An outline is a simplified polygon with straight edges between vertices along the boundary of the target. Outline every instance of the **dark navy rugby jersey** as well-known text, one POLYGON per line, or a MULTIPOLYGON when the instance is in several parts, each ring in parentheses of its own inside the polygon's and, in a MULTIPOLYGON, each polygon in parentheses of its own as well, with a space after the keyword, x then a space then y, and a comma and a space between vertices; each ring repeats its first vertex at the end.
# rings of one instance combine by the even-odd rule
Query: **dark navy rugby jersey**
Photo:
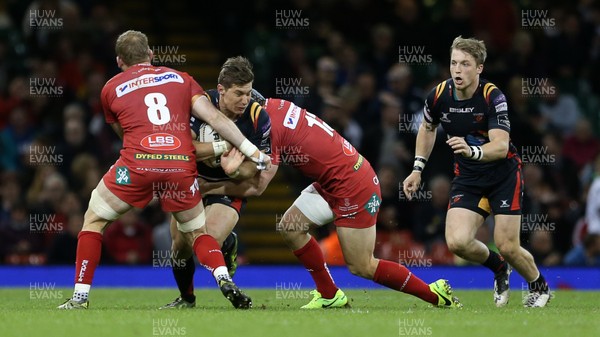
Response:
MULTIPOLYGON (((253 98, 257 96, 253 92, 253 97, 242 115, 234 122, 246 138, 256 146, 267 154, 271 154, 270 137, 271 123, 269 115, 264 110, 260 103, 253 98)), ((207 180, 213 181, 226 180, 230 179, 225 173, 221 167, 213 168, 208 166, 201 162, 197 162, 198 175, 207 180)), ((207 90, 205 94, 217 109, 219 109, 219 92, 215 89, 207 90)), ((200 127, 204 122, 192 116, 190 120, 191 129, 198 135, 200 127)))
MULTIPOLYGON (((489 142, 488 131, 492 129, 501 129, 510 133, 510 123, 508 115, 508 107, 505 95, 493 84, 484 79, 479 79, 479 84, 472 98, 464 100, 457 100, 454 91, 454 84, 451 78, 435 86, 429 94, 425 102, 424 113, 424 119, 428 122, 435 125, 440 124, 449 138, 455 136, 464 137, 467 144, 471 146, 480 146, 489 142)), ((506 158, 490 162, 482 162, 455 154, 455 175, 480 175, 505 165, 513 165, 520 162, 515 146, 510 142, 506 158)))

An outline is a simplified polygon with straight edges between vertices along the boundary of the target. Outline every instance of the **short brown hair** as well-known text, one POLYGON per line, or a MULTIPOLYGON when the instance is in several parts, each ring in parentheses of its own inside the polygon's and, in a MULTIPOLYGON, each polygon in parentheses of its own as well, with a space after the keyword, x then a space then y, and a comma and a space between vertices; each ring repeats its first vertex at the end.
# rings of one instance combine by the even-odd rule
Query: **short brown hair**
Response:
POLYGON ((252 69, 252 65, 249 60, 241 56, 236 57, 228 58, 221 68, 218 79, 218 83, 225 87, 227 89, 235 85, 244 85, 253 81, 254 79, 254 75, 252 69))
POLYGON ((115 47, 116 55, 128 66, 130 66, 138 63, 150 61, 148 39, 144 33, 132 30, 128 30, 120 35, 117 39, 115 47))
POLYGON ((485 62, 487 55, 486 47, 484 41, 471 38, 462 38, 462 36, 459 36, 454 39, 450 49, 451 54, 453 49, 460 50, 474 57, 477 65, 482 64, 485 62))

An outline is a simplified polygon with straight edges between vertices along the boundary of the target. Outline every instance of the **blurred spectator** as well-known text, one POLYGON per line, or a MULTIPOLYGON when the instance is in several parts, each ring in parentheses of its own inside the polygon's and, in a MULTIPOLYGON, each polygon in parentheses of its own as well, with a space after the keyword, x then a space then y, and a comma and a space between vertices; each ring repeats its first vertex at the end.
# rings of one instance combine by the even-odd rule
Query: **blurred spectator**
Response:
POLYGON ((556 78, 565 89, 572 89, 567 91, 572 92, 581 73, 582 67, 589 59, 589 50, 591 35, 586 32, 581 26, 580 20, 576 12, 571 10, 566 10, 563 17, 557 18, 556 28, 560 31, 558 35, 549 39, 553 56, 549 59, 551 62, 548 69, 553 72, 551 75, 556 78))
POLYGON ((337 79, 338 69, 339 67, 337 61, 333 58, 328 56, 324 56, 317 59, 316 72, 316 81, 313 87, 310 88, 310 96, 304 100, 304 108, 321 118, 323 111, 325 99, 335 95, 338 88, 337 79))
POLYGON ((545 120, 545 123, 550 131, 560 132, 564 136, 572 134, 575 128, 576 123, 581 116, 577 101, 573 95, 561 93, 559 89, 552 81, 548 80, 543 84, 541 86, 541 92, 548 93, 543 95, 542 100, 539 105, 539 109, 545 120))
POLYGON ((377 95, 376 79, 373 73, 369 72, 364 72, 359 75, 355 84, 350 88, 346 87, 348 91, 348 94, 354 96, 355 99, 348 101, 353 104, 349 107, 353 117, 363 127, 370 124, 375 124, 379 122, 381 117, 380 114, 381 105, 377 95))
POLYGON ((171 213, 167 213, 160 211, 164 216, 163 221, 157 225, 152 229, 152 234, 154 249, 158 251, 170 251, 172 245, 170 229, 171 213))
POLYGON ((111 224, 105 232, 105 238, 104 243, 107 253, 114 262, 122 264, 147 264, 151 262, 153 249, 152 238, 152 232, 150 226, 139 217, 139 210, 133 209, 126 213, 118 220, 111 224))
POLYGON ((574 133, 566 138, 562 151, 565 157, 571 160, 575 165, 579 173, 587 165, 593 162, 593 161, 600 152, 600 141, 593 134, 590 122, 584 118, 580 118, 575 125, 574 133))
POLYGON ((546 231, 537 230, 532 232, 530 236, 529 249, 537 265, 550 266, 555 266, 560 264, 562 257, 560 253, 555 250, 552 236, 550 232, 546 231))
POLYGON ((514 34, 517 30, 516 22, 519 22, 515 5, 512 0, 474 0, 472 3, 472 17, 473 29, 477 38, 485 40, 488 47, 488 53, 499 53, 510 49, 514 34))
POLYGON ((443 9, 443 16, 437 26, 437 29, 439 38, 436 37, 436 42, 433 47, 435 48, 434 51, 437 58, 447 60, 449 53, 447 46, 451 45, 453 40, 458 36, 468 37, 472 37, 473 35, 471 20, 471 10, 469 1, 465 0, 452 0, 448 3, 439 3, 450 7, 443 9))
POLYGON ((431 192, 431 199, 417 205, 418 209, 415 217, 413 230, 415 234, 415 238, 429 246, 438 241, 445 242, 445 223, 448 206, 450 191, 450 179, 443 175, 439 175, 432 178, 427 185, 426 190, 431 192))
POLYGON ((550 185, 558 194, 571 200, 578 200, 581 189, 577 168, 573 162, 568 158, 564 156, 562 151, 563 145, 563 138, 557 133, 548 133, 543 136, 542 143, 544 148, 539 150, 539 154, 533 156, 534 164, 543 166, 544 173, 546 180, 550 185))
POLYGON ((333 96, 329 96, 324 99, 324 105, 322 119, 352 144, 359 150, 363 136, 363 131, 359 124, 353 119, 348 108, 342 101, 340 98, 333 96))
POLYGON ((520 76, 526 78, 540 78, 545 77, 545 59, 536 54, 536 49, 534 43, 534 38, 532 32, 528 30, 518 30, 514 36, 510 53, 507 59, 507 70, 516 76, 520 76))
POLYGON ((386 74, 389 68, 395 63, 398 58, 398 53, 394 44, 394 34, 390 26, 380 22, 371 29, 371 45, 366 56, 366 62, 373 70, 375 89, 383 89, 386 84, 386 74))
POLYGON ((568 252, 564 259, 564 264, 568 266, 589 266, 600 267, 600 234, 588 234, 585 238, 582 244, 578 245, 568 252))
POLYGON ((36 265, 45 263, 45 252, 44 239, 41 233, 34 233, 31 229, 31 221, 29 212, 24 204, 17 204, 10 210, 10 218, 8 222, 8 227, 3 229, 1 237, 2 243, 0 247, 0 256, 4 256, 4 262, 8 264, 19 265, 31 264, 36 265))
POLYGON ((16 149, 19 158, 29 157, 30 151, 30 146, 34 140, 35 130, 31 123, 27 112, 25 108, 21 106, 18 106, 13 109, 10 114, 9 124, 2 130, 3 135, 2 138, 5 139, 7 144, 12 144, 16 149))
POLYGON ((520 154, 525 147, 534 148, 541 145, 542 132, 544 132, 542 118, 540 111, 527 95, 523 95, 523 78, 519 76, 515 76, 510 79, 507 92, 506 93, 508 101, 510 124, 511 122, 511 131, 510 135, 511 139, 520 154))
POLYGON ((411 117, 421 115, 424 104, 424 96, 423 92, 414 87, 413 83, 412 72, 409 66, 403 63, 398 63, 391 67, 387 74, 388 86, 390 92, 398 98, 399 102, 401 102, 404 114, 411 117))
POLYGON ((63 156, 62 164, 59 168, 63 174, 68 175, 75 159, 78 155, 86 153, 98 157, 99 151, 96 144, 90 136, 86 126, 85 121, 81 119, 72 118, 64 121, 64 141, 59 144, 56 151, 63 156))
POLYGON ((98 160, 90 154, 86 153, 82 153, 75 157, 72 163, 70 176, 72 180, 71 186, 81 200, 86 200, 90 198, 91 193, 96 187, 102 177, 102 173, 100 172, 98 160))
POLYGON ((78 239, 78 235, 82 227, 83 221, 83 215, 80 213, 73 213, 68 216, 65 230, 55 237, 50 247, 48 254, 48 264, 71 264, 75 263, 78 239))
POLYGON ((37 212, 50 213, 55 213, 60 209, 61 203, 68 190, 68 185, 66 179, 52 167, 46 166, 41 166, 38 170, 31 188, 28 192, 28 203, 33 210, 37 212))
POLYGON ((600 234, 600 155, 596 157, 594 163, 595 171, 595 176, 593 182, 592 182, 588 192, 587 199, 585 216, 587 224, 587 232, 591 234, 600 234))
MULTIPOLYGON (((399 133, 399 122, 402 116, 404 116, 401 104, 397 97, 385 92, 380 95, 380 101, 382 105, 381 118, 381 123, 372 125, 366 132, 363 138, 364 141, 361 147, 361 152, 369 161, 376 170, 383 165, 388 165, 399 169, 404 166, 402 162, 412 161, 412 157, 408 150, 411 144, 407 144, 403 139, 410 138, 414 138, 411 131, 399 133)), ((416 123, 411 120, 407 124, 411 129, 416 123)))

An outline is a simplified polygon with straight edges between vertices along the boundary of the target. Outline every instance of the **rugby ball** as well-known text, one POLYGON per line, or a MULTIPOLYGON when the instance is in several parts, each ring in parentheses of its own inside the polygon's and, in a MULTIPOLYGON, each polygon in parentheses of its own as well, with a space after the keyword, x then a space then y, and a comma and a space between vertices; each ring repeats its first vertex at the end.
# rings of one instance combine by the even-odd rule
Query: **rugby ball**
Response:
MULTIPOLYGON (((219 134, 207 123, 202 123, 199 128, 198 135, 196 140, 200 142, 217 142, 223 140, 219 134)), ((220 157, 208 159, 203 161, 203 163, 210 167, 220 167, 220 157)))

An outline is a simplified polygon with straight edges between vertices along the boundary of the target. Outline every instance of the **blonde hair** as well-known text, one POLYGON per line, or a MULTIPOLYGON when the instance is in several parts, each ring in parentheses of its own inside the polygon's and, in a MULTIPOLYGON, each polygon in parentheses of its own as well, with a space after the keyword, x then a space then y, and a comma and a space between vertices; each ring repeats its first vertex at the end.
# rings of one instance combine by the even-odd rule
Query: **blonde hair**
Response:
POLYGON ((450 49, 450 54, 454 49, 462 51, 474 57, 477 65, 482 64, 486 61, 487 53, 484 41, 471 38, 462 38, 462 36, 459 36, 454 39, 450 49))
POLYGON ((144 33, 132 30, 128 30, 120 35, 117 39, 115 47, 116 55, 128 66, 143 62, 147 62, 150 61, 148 39, 144 33))

